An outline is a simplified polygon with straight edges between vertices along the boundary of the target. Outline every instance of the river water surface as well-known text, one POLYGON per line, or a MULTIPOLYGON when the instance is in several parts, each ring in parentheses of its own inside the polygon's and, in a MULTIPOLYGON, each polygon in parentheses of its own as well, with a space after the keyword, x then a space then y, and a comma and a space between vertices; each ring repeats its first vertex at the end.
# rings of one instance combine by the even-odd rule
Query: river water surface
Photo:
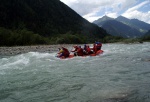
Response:
POLYGON ((104 53, 98 56, 94 57, 77 57, 69 59, 59 59, 55 57, 56 52, 50 53, 45 53, 31 52, 13 56, 1 56, 0 59, 0 102, 150 102, 150 43, 146 43, 140 44, 103 44, 103 47, 104 53))

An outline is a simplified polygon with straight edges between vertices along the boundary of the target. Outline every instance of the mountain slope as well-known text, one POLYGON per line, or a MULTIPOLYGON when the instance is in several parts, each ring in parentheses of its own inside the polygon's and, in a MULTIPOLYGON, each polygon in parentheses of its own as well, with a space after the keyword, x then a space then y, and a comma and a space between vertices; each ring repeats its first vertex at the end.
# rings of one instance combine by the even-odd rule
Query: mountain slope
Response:
POLYGON ((143 35, 145 36, 150 36, 150 29, 148 32, 143 35))
POLYGON ((1 0, 0 7, 0 13, 1 17, 0 20, 0 27, 3 27, 7 29, 23 29, 25 28, 29 30, 30 31, 32 31, 41 35, 41 36, 50 37, 57 35, 64 34, 68 32, 72 32, 74 34, 81 34, 88 37, 89 38, 102 38, 107 35, 106 31, 104 29, 100 28, 96 25, 91 23, 84 19, 74 11, 71 9, 66 5, 58 0, 1 0))
POLYGON ((110 20, 115 20, 112 18, 106 16, 106 15, 101 18, 99 18, 99 19, 94 21, 93 23, 96 24, 101 27, 103 24, 106 24, 104 23, 110 20))
POLYGON ((150 24, 144 22, 137 19, 128 19, 122 16, 120 16, 116 18, 116 20, 121 22, 131 27, 133 27, 138 30, 143 34, 147 32, 149 29, 150 31, 150 24))
POLYGON ((114 36, 120 36, 126 38, 133 38, 139 36, 140 36, 140 32, 137 32, 139 31, 126 25, 122 23, 115 20, 108 20, 110 21, 106 21, 102 26, 102 28, 106 29, 107 32, 114 36))
POLYGON ((140 21, 137 19, 131 19, 131 23, 138 26, 140 28, 144 30, 148 30, 146 31, 150 30, 150 24, 146 23, 142 21, 140 21))
POLYGON ((119 16, 119 17, 115 19, 108 17, 104 16, 101 18, 93 22, 94 23, 103 28, 107 30, 106 31, 112 35, 117 36, 119 36, 127 38, 132 38, 139 37, 143 36, 148 29, 150 29, 150 28, 149 24, 146 23, 138 20, 132 19, 131 20, 126 18, 122 16, 119 16), (104 17, 105 17, 105 21, 104 18, 104 17))

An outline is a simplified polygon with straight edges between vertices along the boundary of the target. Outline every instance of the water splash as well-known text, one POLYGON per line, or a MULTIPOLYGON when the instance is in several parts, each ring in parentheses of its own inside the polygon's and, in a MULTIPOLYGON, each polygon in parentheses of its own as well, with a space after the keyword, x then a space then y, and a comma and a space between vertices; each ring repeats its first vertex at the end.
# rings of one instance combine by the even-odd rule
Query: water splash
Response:
POLYGON ((53 102, 95 102, 99 101, 104 102, 115 102, 117 101, 122 102, 126 101, 127 102, 149 102, 150 100, 149 96, 150 96, 149 92, 150 76, 150 71, 149 67, 150 65, 149 61, 145 61, 144 59, 150 59, 150 47, 148 42, 143 44, 104 44, 102 48, 103 48, 104 52, 103 54, 95 57, 76 57, 69 59, 60 59, 55 57, 57 52, 51 53, 47 53, 31 52, 14 56, 8 56, 0 58, 0 102, 9 102, 18 101, 27 102, 31 101, 36 102, 48 101, 53 102), (147 95, 147 97, 143 99, 143 95, 147 95))

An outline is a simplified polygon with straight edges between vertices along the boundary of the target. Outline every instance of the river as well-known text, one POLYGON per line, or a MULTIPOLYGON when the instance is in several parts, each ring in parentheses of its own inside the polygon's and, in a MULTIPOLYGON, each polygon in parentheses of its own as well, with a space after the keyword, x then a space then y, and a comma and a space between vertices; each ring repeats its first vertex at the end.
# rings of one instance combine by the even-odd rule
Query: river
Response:
POLYGON ((103 47, 104 53, 98 56, 94 57, 76 57, 69 59, 59 59, 55 57, 57 52, 49 53, 30 52, 13 56, 1 56, 0 59, 0 102, 150 102, 150 43, 146 42, 142 44, 103 44, 103 47))

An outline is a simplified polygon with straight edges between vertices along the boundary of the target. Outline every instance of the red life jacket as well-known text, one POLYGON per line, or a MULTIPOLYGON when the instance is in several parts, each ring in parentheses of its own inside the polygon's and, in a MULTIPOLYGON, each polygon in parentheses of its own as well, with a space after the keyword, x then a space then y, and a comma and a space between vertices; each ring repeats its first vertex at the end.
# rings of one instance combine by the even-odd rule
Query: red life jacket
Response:
POLYGON ((97 48, 95 43, 93 46, 93 50, 95 54, 97 52, 97 48))
POLYGON ((83 49, 82 48, 78 48, 77 53, 78 56, 83 56, 83 49))
POLYGON ((102 44, 100 43, 98 44, 97 44, 96 48, 98 49, 96 50, 101 50, 102 44))
POLYGON ((69 53, 70 54, 68 50, 69 49, 64 48, 65 47, 61 47, 63 48, 63 52, 64 57, 69 57, 69 53))
POLYGON ((89 54, 91 52, 91 48, 87 48, 87 53, 89 54))

